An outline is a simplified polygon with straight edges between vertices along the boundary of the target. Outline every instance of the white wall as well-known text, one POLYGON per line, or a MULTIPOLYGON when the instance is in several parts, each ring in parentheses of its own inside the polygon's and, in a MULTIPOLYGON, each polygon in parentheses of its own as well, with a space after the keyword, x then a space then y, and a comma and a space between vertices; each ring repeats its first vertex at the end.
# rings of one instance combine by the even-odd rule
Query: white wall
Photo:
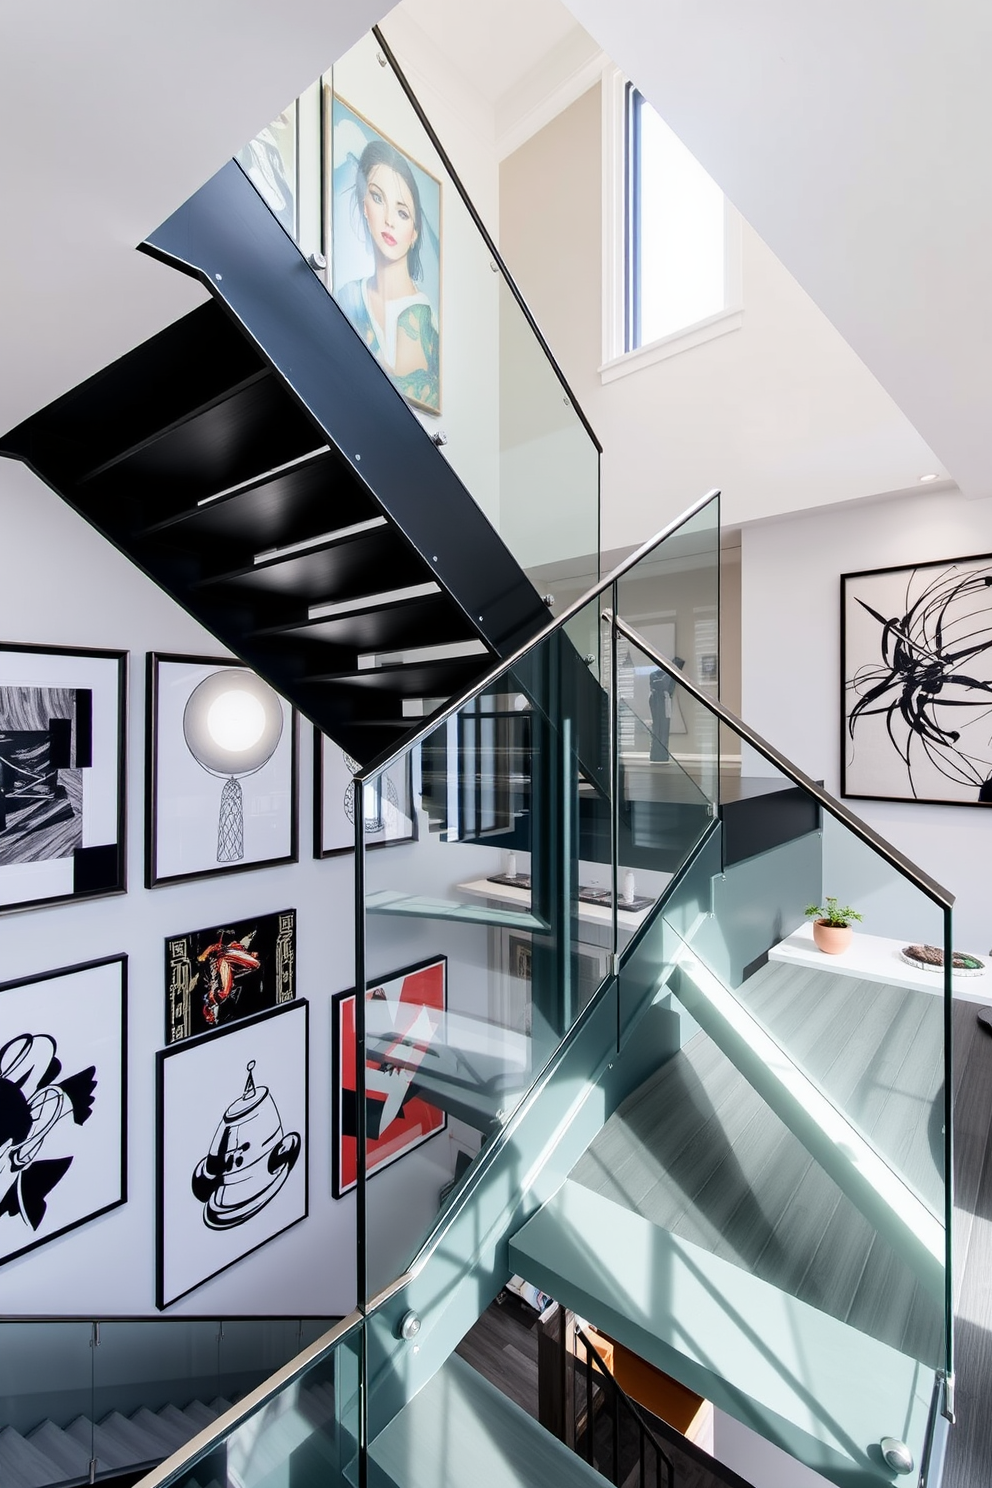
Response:
POLYGON ((924 472, 941 468, 923 441, 817 307, 745 222, 742 236, 744 321, 739 329, 603 385, 598 370, 602 360, 602 89, 592 88, 501 164, 500 246, 603 446, 603 548, 640 543, 712 486, 724 490, 724 525, 909 486, 924 472))
MULTIPOLYGON (((165 1000, 164 940, 171 934, 292 906, 298 910, 297 994, 310 1003, 310 1217, 169 1309, 170 1314, 221 1315, 270 1312, 291 1315, 335 1315, 354 1306, 354 1196, 331 1198, 330 996, 353 985, 353 870, 351 854, 317 861, 312 856, 312 728, 300 726, 300 863, 144 889, 144 728, 145 652, 224 655, 218 643, 20 464, 0 464, 0 515, 4 572, 0 601, 0 633, 4 640, 130 650, 127 756, 127 894, 0 916, 0 981, 12 980, 121 952, 129 956, 128 1202, 124 1206, 0 1268, 0 1313, 150 1314, 155 1312, 155 1052, 162 1047, 165 1000)), ((474 1150, 477 1138, 452 1121, 447 1131, 375 1178, 372 1204, 380 1233, 372 1237, 373 1257, 393 1276, 436 1213, 438 1190, 452 1173, 458 1145, 474 1150)), ((378 975, 443 951, 452 958, 450 1006, 485 1016, 487 932, 484 928, 393 921, 370 925, 370 968, 378 975)), ((420 842, 370 855, 370 880, 379 885, 443 896, 455 880, 494 871, 495 850, 441 844, 422 817, 420 842)))
MULTIPOLYGON (((745 719, 833 794, 839 791, 840 753, 839 697, 840 641, 839 574, 846 572, 988 552, 992 545, 992 501, 969 501, 954 492, 938 492, 817 512, 745 527, 742 532, 742 712, 745 719)), ((989 907, 989 812, 983 808, 859 801, 849 803, 858 815, 955 894, 955 945, 984 956, 992 945, 992 914, 989 907)), ((834 884, 825 891, 847 894, 844 884, 834 884)))

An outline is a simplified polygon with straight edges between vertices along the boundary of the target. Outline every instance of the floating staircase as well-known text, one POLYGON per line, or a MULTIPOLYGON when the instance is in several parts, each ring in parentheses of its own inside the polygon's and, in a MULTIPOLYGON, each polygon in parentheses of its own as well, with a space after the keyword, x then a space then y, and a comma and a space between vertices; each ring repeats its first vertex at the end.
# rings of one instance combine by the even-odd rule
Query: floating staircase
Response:
POLYGON ((0 453, 22 460, 221 641, 357 759, 366 763, 394 746, 413 725, 538 633, 549 620, 547 608, 501 539, 238 166, 231 161, 143 245, 149 253, 203 282, 212 299, 1 438, 0 453))

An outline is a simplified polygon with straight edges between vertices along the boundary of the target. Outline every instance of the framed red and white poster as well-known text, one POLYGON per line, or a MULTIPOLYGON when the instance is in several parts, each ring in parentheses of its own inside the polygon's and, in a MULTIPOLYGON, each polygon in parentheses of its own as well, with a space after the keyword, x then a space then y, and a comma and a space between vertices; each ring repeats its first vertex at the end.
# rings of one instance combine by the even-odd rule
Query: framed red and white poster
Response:
MULTIPOLYGON (((365 1105, 367 1168, 370 1177, 446 1128, 447 1114, 425 1098, 418 1088, 417 1075, 428 1052, 442 1040, 447 994, 447 957, 441 956, 398 971, 366 988, 366 1082, 365 1105)), ((334 1197, 339 1198, 355 1187, 357 1180, 357 1124, 355 1036, 355 990, 335 994, 332 1000, 334 1123, 332 1146, 332 1180, 334 1197)))

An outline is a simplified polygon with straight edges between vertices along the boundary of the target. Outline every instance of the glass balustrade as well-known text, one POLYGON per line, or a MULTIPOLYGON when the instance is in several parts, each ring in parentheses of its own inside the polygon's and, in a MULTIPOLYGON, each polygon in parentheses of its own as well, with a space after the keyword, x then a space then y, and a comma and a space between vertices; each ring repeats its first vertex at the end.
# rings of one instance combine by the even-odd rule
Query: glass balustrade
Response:
POLYGON ((559 611, 594 584, 599 574, 599 446, 483 224, 487 204, 495 217, 494 183, 470 182, 483 207, 480 217, 419 104, 413 101, 398 61, 381 34, 368 34, 238 155, 242 168, 302 252, 540 593, 556 597, 559 611))

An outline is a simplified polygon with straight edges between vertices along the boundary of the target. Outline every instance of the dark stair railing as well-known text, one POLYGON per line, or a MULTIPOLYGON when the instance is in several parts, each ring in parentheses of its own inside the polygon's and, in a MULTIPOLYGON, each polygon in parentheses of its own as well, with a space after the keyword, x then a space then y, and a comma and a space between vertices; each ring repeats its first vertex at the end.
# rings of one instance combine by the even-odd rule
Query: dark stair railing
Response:
POLYGON ((585 1384, 583 1393, 575 1388, 570 1392, 573 1417, 571 1434, 575 1450, 618 1488, 673 1488, 677 1488, 674 1465, 634 1402, 623 1390, 605 1364, 586 1333, 576 1324, 574 1328, 574 1339, 580 1350, 571 1356, 572 1367, 585 1384), (608 1452, 604 1452, 603 1435, 609 1442, 608 1452))

